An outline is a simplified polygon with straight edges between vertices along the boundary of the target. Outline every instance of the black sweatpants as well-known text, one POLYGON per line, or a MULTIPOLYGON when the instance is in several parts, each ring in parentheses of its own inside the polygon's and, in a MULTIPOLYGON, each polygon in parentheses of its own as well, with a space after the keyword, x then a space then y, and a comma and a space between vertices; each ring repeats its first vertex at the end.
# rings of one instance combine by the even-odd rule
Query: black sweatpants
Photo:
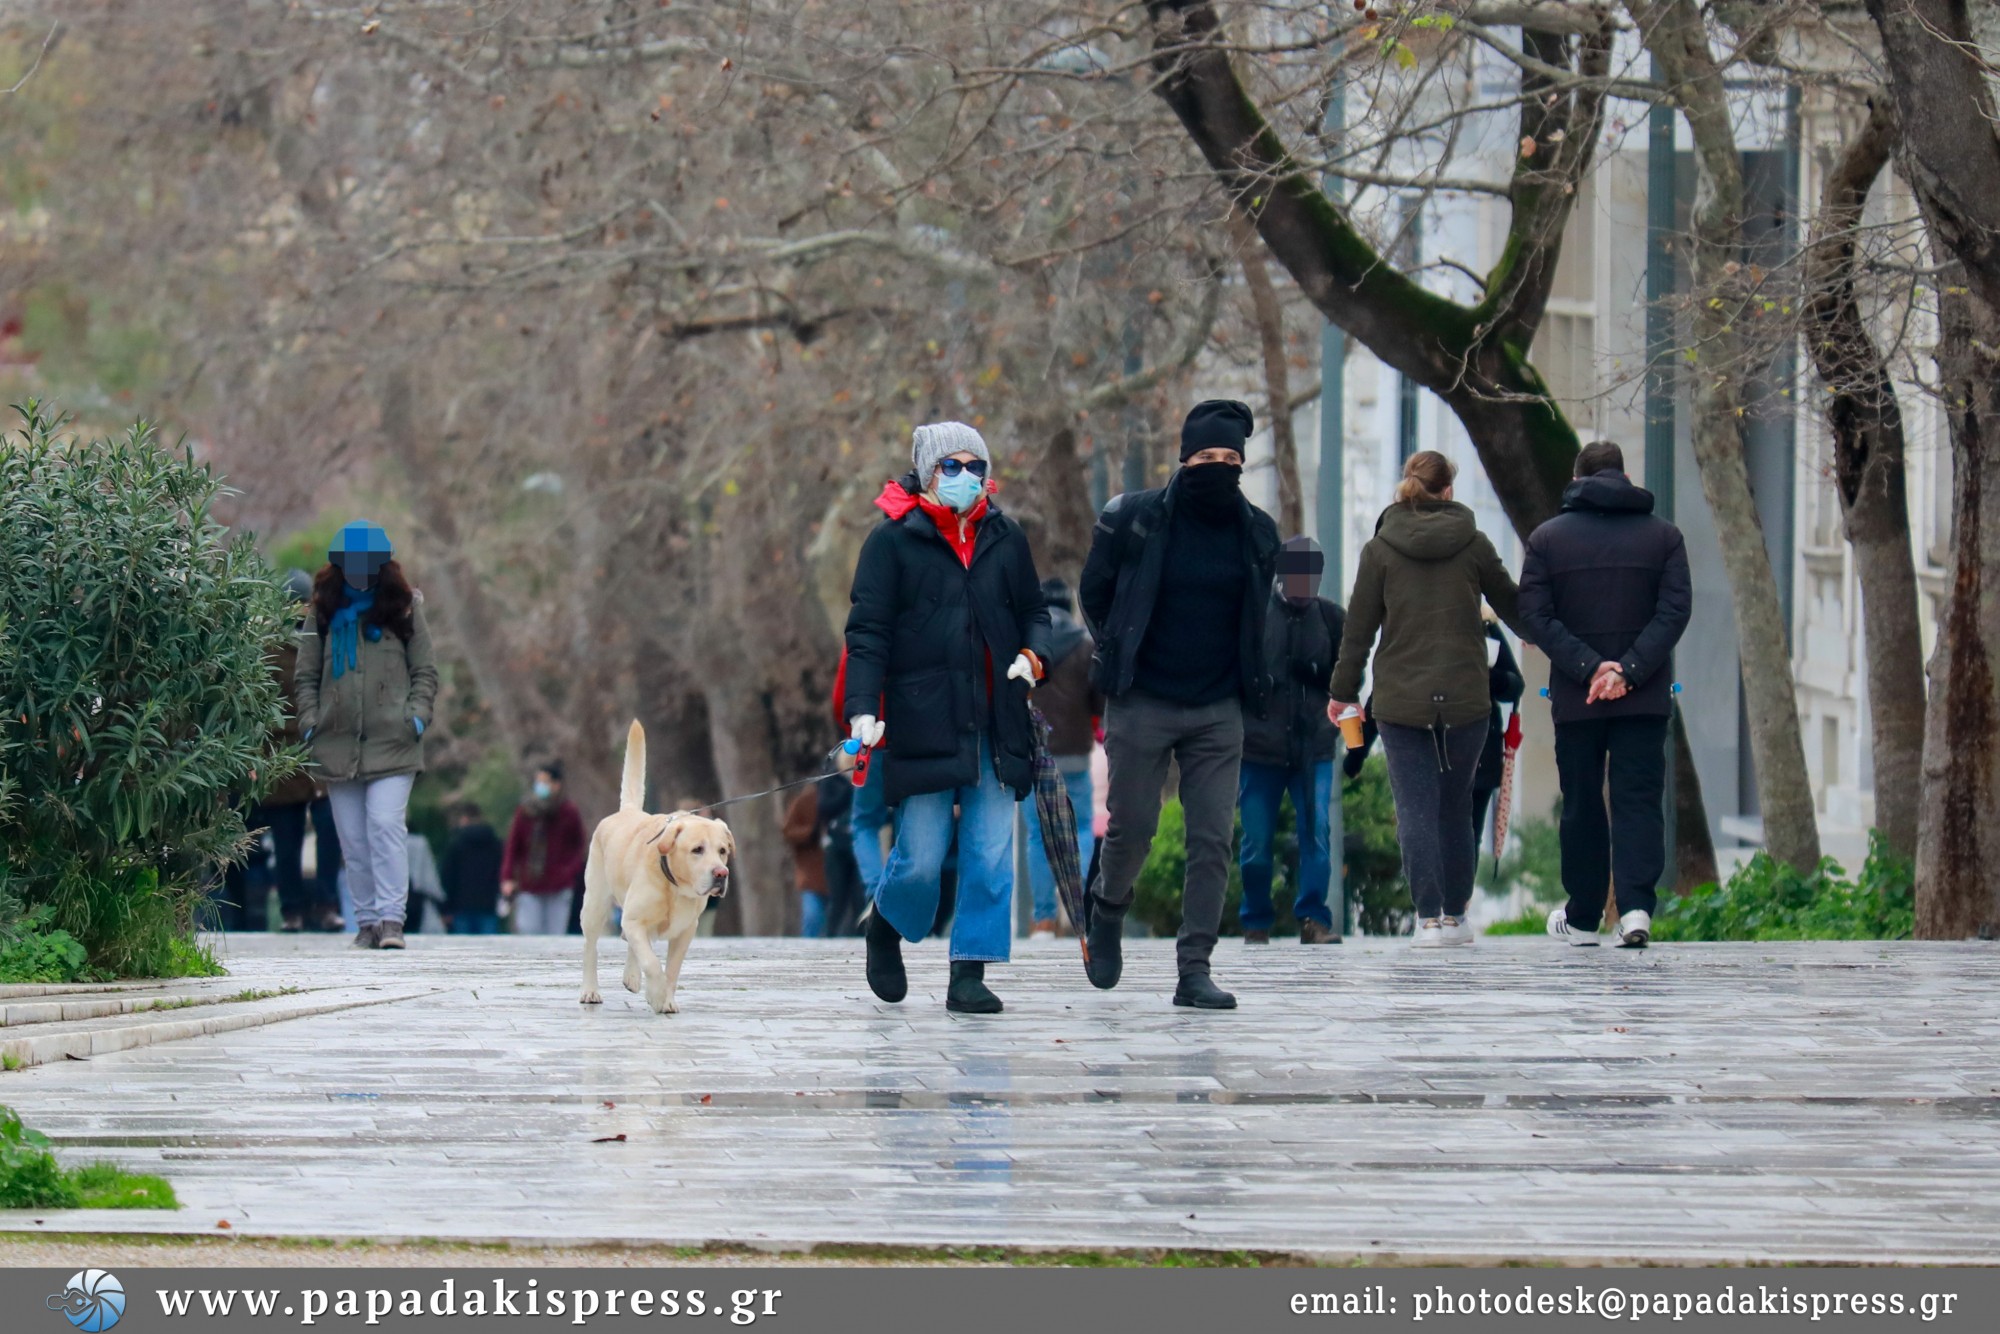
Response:
POLYGON ((1614 880, 1619 913, 1642 910, 1650 914, 1656 909, 1656 888, 1665 867, 1664 787, 1667 717, 1608 718, 1555 724, 1555 747, 1563 805, 1560 835, 1563 886, 1568 895, 1567 916, 1572 929, 1595 932, 1602 924, 1607 894, 1614 880), (1610 803, 1608 821, 1604 795, 1608 775, 1610 803))
POLYGON ((1484 716, 1475 722, 1443 730, 1378 722, 1393 796, 1404 871, 1419 920, 1464 915, 1473 892, 1476 867, 1476 843, 1472 815, 1472 791, 1490 722, 1484 716))

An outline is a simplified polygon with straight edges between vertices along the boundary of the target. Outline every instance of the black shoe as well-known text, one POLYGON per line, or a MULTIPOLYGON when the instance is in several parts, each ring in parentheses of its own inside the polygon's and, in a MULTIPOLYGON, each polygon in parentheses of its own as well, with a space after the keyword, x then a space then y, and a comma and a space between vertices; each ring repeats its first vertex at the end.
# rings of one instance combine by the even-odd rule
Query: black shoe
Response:
POLYGON ((984 962, 976 961, 960 961, 951 963, 949 985, 946 1002, 947 1009, 952 1012, 970 1014, 994 1014, 1003 1011, 1002 1001, 983 983, 984 962))
POLYGON ((1315 919, 1306 919, 1300 922, 1300 943, 1307 945, 1330 943, 1342 943, 1342 938, 1328 926, 1320 923, 1315 919))
POLYGON ((1124 911, 1110 907, 1093 895, 1085 899, 1088 922, 1085 945, 1086 971, 1090 982, 1099 989, 1113 989, 1118 983, 1122 973, 1122 938, 1124 911))
POLYGON ((1270 943, 1270 932, 1266 930, 1245 930, 1243 938, 1246 945, 1266 945, 1270 943))
POLYGON ((871 991, 882 1001, 893 1003, 901 1002, 907 994, 907 976, 901 953, 901 936, 878 911, 872 911, 869 917, 865 933, 866 947, 866 974, 871 991))
POLYGON ((1172 1002, 1176 1006, 1216 1010, 1235 1009, 1237 1004, 1235 996, 1215 986, 1207 970, 1182 972, 1172 1002))

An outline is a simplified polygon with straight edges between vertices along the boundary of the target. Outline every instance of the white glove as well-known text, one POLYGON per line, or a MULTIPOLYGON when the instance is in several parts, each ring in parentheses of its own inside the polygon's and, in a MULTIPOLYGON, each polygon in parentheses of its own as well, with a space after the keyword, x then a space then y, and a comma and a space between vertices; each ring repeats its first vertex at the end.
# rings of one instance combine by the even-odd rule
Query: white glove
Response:
POLYGON ((885 725, 872 715, 857 715, 851 722, 850 737, 865 747, 872 748, 880 744, 885 732, 885 725))
POLYGON ((1022 680, 1031 690, 1036 684, 1033 661, 1025 651, 1017 655, 1006 674, 1007 678, 1022 680))

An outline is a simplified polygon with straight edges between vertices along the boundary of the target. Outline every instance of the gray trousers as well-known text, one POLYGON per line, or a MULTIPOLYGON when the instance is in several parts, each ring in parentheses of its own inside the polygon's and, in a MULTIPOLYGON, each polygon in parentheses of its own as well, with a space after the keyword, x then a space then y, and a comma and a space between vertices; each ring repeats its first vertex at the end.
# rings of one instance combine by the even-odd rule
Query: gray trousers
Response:
POLYGON ((407 811, 415 775, 405 774, 365 781, 328 782, 327 787, 332 814, 339 837, 354 912, 350 925, 365 926, 389 921, 404 922, 409 889, 407 811))
POLYGON ((1094 892, 1115 910, 1128 907, 1155 834, 1170 759, 1179 765, 1179 790, 1186 826, 1186 864, 1177 952, 1180 971, 1207 971, 1219 929, 1230 868, 1236 798, 1243 741, 1242 709, 1236 697, 1210 705, 1187 706, 1135 691, 1108 702, 1104 719, 1109 776, 1107 798, 1109 820, 1100 863, 1100 880, 1094 892))
POLYGON ((1473 784, 1490 721, 1484 718, 1442 732, 1377 721, 1393 795, 1404 872, 1419 919, 1464 915, 1472 895, 1477 864, 1477 839, 1472 827, 1473 784))

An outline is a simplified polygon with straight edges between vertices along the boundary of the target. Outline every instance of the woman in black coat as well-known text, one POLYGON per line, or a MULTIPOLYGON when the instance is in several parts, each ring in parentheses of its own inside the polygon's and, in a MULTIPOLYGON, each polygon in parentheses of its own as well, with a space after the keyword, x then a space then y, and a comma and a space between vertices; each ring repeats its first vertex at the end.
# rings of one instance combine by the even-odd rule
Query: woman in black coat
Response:
POLYGON ((890 482, 875 502, 886 516, 864 543, 855 574, 847 623, 843 714, 855 741, 883 747, 885 799, 897 809, 895 844, 878 885, 866 931, 869 985, 882 1001, 899 1002, 908 990, 899 944, 928 934, 938 908, 942 862, 957 835, 957 902, 951 936, 948 1008, 963 1013, 998 1013, 1002 1003, 984 984, 984 965, 1011 956, 1013 807, 1032 791, 1032 752, 1027 701, 1048 650, 1050 620, 1025 535, 994 503, 986 482, 991 460, 979 432, 960 422, 918 426, 913 439, 913 471, 901 483, 890 482))

